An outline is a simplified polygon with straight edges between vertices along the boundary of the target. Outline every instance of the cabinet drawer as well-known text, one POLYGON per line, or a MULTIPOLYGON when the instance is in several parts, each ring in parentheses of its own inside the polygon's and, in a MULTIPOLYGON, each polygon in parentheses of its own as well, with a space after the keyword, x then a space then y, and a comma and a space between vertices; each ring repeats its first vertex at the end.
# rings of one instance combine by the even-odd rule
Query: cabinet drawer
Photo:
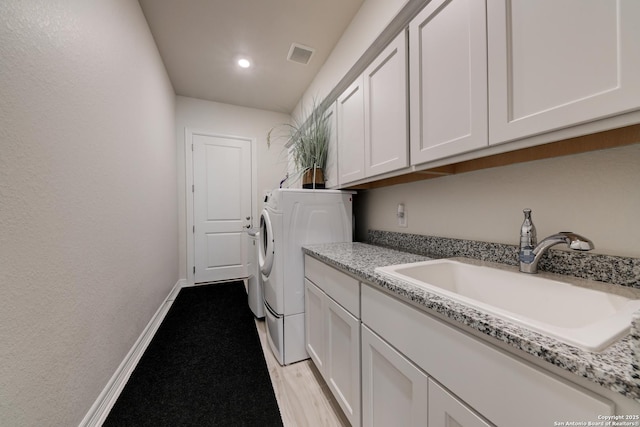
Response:
POLYGON ((423 312, 364 284, 361 291, 362 301, 362 321, 421 368, 494 424, 501 426, 545 426, 561 420, 597 420, 598 415, 612 415, 615 408, 612 403, 592 393, 553 376, 528 363, 483 342, 423 312))
POLYGON ((359 288, 359 282, 355 279, 323 263, 312 257, 305 255, 305 276, 308 279, 357 318, 360 319, 359 288))

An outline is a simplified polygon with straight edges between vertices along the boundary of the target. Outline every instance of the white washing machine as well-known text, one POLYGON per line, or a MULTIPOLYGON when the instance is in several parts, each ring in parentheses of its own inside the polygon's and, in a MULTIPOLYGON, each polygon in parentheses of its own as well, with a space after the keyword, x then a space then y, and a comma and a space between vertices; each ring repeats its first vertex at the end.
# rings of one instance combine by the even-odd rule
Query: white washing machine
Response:
POLYGON ((249 275, 247 282, 248 305, 254 314, 256 318, 260 319, 264 318, 264 308, 263 287, 262 278, 258 261, 258 257, 259 245, 258 241, 260 234, 259 229, 250 229, 247 231, 249 238, 249 275))
POLYGON ((304 305, 304 256, 301 249, 302 245, 352 241, 352 198, 355 193, 336 190, 277 189, 265 197, 265 205, 260 218, 259 261, 263 282, 266 327, 269 344, 280 365, 285 365, 309 358, 305 346, 304 305))

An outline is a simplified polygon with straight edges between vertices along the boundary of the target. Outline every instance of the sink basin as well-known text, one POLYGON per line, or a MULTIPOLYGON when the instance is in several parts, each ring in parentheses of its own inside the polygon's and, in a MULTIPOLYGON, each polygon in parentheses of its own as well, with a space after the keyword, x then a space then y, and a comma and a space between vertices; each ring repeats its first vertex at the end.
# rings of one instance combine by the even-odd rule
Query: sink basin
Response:
MULTIPOLYGON (((634 312, 640 309, 640 299, 610 293, 538 276, 469 264, 453 260, 445 259, 375 268, 375 271, 384 276, 411 283, 431 293, 445 297, 528 328, 556 338, 566 343, 591 351, 600 351, 628 332, 634 312)), ((583 281, 597 286, 598 282, 583 281)))

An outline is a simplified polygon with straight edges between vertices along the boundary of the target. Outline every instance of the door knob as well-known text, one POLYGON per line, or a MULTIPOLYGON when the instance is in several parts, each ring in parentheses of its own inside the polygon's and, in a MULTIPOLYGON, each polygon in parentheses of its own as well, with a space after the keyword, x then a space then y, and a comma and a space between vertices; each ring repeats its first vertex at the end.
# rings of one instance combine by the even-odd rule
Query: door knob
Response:
POLYGON ((246 220, 250 220, 251 218, 252 217, 248 216, 247 215, 246 220))

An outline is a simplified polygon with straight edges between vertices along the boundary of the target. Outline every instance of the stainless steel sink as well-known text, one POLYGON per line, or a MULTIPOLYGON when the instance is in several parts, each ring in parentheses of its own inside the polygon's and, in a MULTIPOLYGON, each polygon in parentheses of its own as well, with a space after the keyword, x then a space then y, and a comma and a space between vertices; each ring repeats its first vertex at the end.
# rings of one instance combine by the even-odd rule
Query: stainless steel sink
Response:
POLYGON ((600 351, 628 332, 634 312, 640 309, 640 297, 618 295, 539 276, 535 276, 484 266, 480 266, 447 259, 375 268, 377 272, 385 276, 410 283, 434 294, 444 296, 482 311, 556 338, 566 343, 591 351, 600 351))

